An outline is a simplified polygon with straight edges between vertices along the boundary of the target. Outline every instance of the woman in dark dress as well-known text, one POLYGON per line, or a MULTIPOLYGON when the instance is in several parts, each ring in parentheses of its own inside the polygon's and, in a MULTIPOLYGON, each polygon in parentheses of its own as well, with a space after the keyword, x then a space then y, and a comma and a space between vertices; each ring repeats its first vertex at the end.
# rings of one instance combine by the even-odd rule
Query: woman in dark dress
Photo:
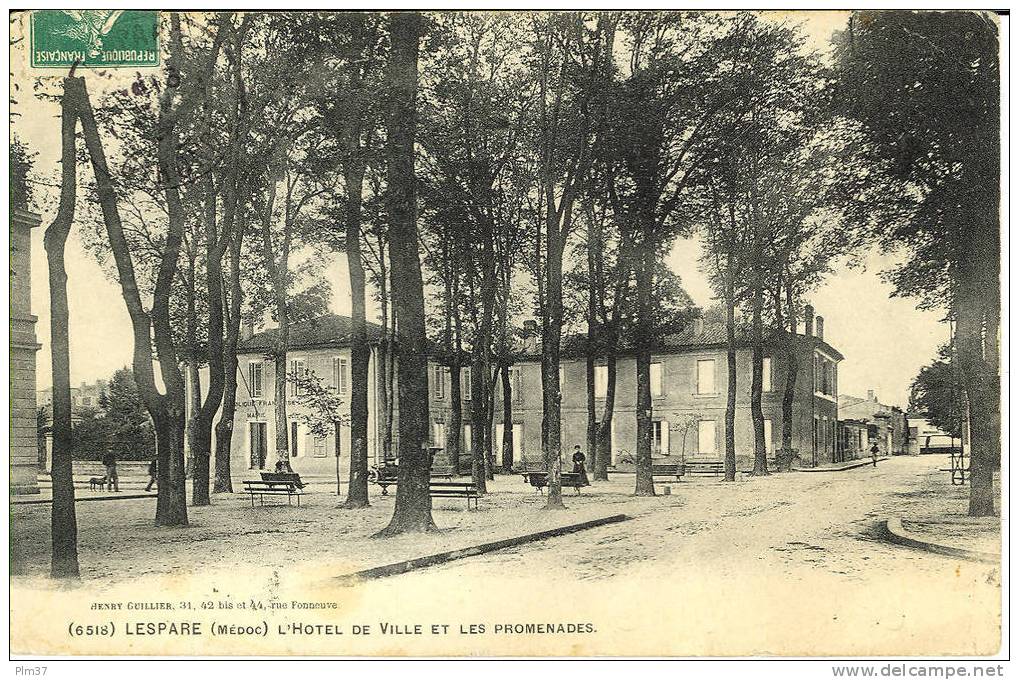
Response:
POLYGON ((585 465, 586 458, 579 445, 576 445, 572 458, 574 464, 573 473, 579 473, 582 487, 590 485, 586 472, 585 465))

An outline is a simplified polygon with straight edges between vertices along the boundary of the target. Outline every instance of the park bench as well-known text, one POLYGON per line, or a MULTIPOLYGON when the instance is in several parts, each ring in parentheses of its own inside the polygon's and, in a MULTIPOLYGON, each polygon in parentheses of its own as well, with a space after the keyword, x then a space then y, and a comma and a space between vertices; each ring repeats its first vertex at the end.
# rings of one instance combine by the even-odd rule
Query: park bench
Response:
POLYGON ((694 476, 713 476, 717 477, 724 474, 724 462, 720 461, 688 461, 684 463, 684 474, 694 476))
MULTIPOLYGON (((382 491, 382 495, 388 495, 388 486, 397 486, 398 482, 398 465, 391 465, 377 466, 371 470, 369 476, 369 481, 381 487, 382 491)), ((443 479, 450 481, 455 475, 454 471, 452 466, 433 466, 430 471, 430 477, 433 479, 443 479)))
POLYGON ((652 477, 669 477, 678 479, 680 477, 684 474, 683 464, 670 463, 668 464, 652 464, 652 477))
POLYGON ((450 498, 465 498, 467 501, 467 508, 470 509, 473 498, 475 509, 478 509, 478 505, 480 497, 477 487, 473 482, 463 482, 437 481, 431 480, 429 486, 429 494, 431 497, 450 498))
POLYGON ((430 471, 430 475, 432 479, 439 478, 449 481, 455 476, 455 472, 453 466, 437 466, 433 465, 430 471))
MULTIPOLYGON (((543 489, 548 485, 547 476, 547 472, 527 472, 523 473, 524 480, 526 481, 540 493, 543 493, 543 489)), ((580 495, 580 489, 583 485, 580 473, 570 472, 562 472, 560 476, 562 487, 570 487, 574 488, 576 494, 580 495)))
POLYGON ((254 498, 258 495, 261 505, 264 505, 264 496, 287 496, 288 505, 292 505, 292 500, 295 496, 300 507, 300 499, 303 494, 297 481, 289 479, 287 480, 247 480, 243 482, 246 491, 250 496, 252 507, 254 507, 254 498))
POLYGON ((262 481, 279 483, 284 482, 291 482, 295 484, 298 489, 302 489, 306 486, 301 479, 299 474, 294 472, 261 472, 260 474, 262 481))

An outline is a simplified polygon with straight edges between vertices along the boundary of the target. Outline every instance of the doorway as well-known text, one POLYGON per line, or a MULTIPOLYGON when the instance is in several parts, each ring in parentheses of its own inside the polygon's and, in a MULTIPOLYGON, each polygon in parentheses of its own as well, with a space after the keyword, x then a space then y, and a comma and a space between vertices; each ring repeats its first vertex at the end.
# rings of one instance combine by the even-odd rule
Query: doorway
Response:
POLYGON ((250 465, 252 469, 264 469, 267 455, 267 424, 264 422, 251 422, 249 425, 249 437, 250 465))

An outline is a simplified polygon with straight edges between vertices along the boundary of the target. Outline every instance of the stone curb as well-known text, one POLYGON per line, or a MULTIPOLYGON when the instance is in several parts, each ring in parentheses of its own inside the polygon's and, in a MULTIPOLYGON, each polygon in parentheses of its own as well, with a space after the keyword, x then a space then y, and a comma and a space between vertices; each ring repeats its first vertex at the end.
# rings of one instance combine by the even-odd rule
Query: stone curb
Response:
POLYGON ((359 581, 398 575, 414 570, 523 544, 632 519, 624 513, 570 525, 562 526, 547 530, 478 545, 443 552, 421 557, 414 558, 383 566, 371 568, 338 577, 340 581, 352 585, 359 581))
POLYGON ((890 542, 952 557, 958 557, 987 563, 1000 564, 1000 556, 997 554, 945 545, 925 540, 911 533, 902 526, 901 518, 890 518, 884 521, 885 536, 890 542))
MULTIPOLYGON (((793 468, 793 472, 839 472, 867 466, 873 466, 873 461, 869 460, 864 461, 860 461, 835 468, 801 468, 797 467, 793 468)), ((878 458, 878 463, 889 459, 889 457, 878 458)))
MULTIPOLYGON (((116 500, 138 499, 145 498, 156 498, 158 494, 128 494, 117 496, 83 497, 76 497, 75 502, 101 501, 116 500)), ((32 505, 51 504, 53 499, 39 499, 41 500, 19 501, 11 501, 10 505, 32 505)))

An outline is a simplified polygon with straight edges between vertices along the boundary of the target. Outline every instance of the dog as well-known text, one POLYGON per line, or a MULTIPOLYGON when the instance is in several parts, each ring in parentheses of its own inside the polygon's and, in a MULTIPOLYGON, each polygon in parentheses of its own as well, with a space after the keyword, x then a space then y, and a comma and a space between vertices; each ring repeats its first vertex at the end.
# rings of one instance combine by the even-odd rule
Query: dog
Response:
POLYGON ((100 491, 104 491, 106 484, 106 477, 93 477, 89 479, 90 490, 94 490, 98 489, 100 491))

